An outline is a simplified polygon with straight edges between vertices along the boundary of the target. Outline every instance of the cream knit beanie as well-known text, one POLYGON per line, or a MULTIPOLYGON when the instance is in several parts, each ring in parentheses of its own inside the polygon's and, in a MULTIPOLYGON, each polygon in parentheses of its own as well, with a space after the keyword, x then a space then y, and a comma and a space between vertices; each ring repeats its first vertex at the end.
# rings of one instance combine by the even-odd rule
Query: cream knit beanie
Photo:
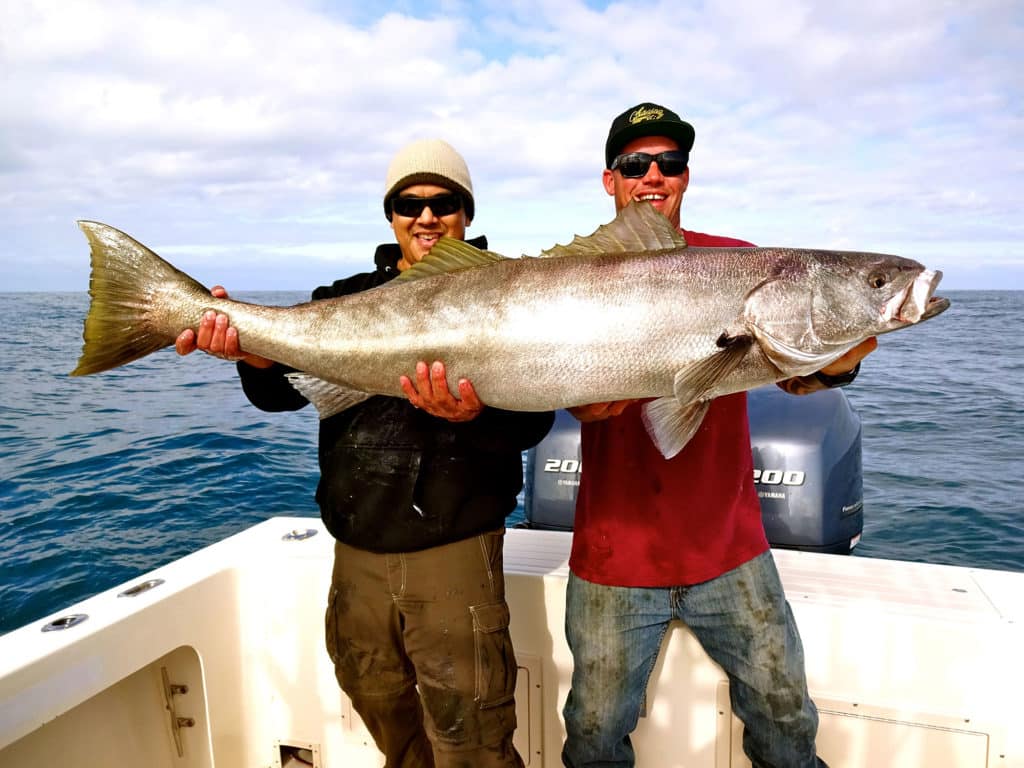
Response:
POLYGON ((388 220, 392 218, 391 199, 403 189, 414 184, 431 183, 448 188, 462 196, 467 217, 472 220, 474 213, 474 202, 470 174, 464 159, 451 145, 440 139, 424 139, 410 143, 398 151, 390 163, 386 177, 384 203, 385 214, 388 220))

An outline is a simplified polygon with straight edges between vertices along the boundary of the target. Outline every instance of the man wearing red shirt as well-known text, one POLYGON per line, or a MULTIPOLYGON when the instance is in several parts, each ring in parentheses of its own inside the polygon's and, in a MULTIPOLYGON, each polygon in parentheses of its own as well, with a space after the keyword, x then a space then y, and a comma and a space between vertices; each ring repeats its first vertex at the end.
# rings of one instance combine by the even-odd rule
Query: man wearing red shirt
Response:
MULTIPOLYGON (((729 678, 732 707, 745 726, 743 748, 755 767, 800 768, 825 765, 815 753, 818 714, 807 690, 801 641, 769 549, 754 483, 746 398, 743 392, 715 399, 696 433, 680 454, 666 461, 648 436, 635 401, 592 404, 570 410, 582 423, 582 479, 577 499, 567 598, 566 635, 575 660, 572 686, 564 709, 567 737, 562 760, 569 768, 633 766, 635 759, 629 736, 636 726, 650 675, 671 620, 683 620, 729 678)), ((681 229, 680 208, 689 180, 688 156, 694 140, 694 128, 662 106, 644 102, 614 119, 606 145, 605 188, 619 211, 634 200, 649 201, 695 246, 750 246, 745 242, 681 229)), ((802 394, 848 382, 877 342, 871 338, 817 374, 778 383, 787 392, 802 394)))

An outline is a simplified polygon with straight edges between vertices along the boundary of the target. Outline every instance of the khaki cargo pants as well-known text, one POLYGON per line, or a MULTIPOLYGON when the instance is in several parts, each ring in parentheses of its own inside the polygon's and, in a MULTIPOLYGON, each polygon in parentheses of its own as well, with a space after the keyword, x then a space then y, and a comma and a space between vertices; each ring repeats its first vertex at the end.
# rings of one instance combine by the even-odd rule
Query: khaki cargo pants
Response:
POLYGON ((334 568, 326 615, 326 643, 338 681, 386 757, 386 768, 523 766, 511 740, 516 725, 514 697, 516 665, 508 629, 510 615, 505 601, 502 562, 503 529, 423 551, 400 554, 374 554, 336 542, 334 568))

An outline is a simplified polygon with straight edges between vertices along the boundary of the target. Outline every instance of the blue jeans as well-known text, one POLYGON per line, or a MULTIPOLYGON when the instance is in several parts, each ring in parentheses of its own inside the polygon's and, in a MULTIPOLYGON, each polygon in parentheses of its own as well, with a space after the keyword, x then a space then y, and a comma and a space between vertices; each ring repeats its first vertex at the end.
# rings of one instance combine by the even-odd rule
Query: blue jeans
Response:
POLYGON ((570 574, 567 591, 566 636, 575 661, 571 688, 564 710, 567 738, 561 758, 568 768, 606 768, 636 764, 629 734, 636 728, 649 679, 671 620, 680 620, 688 625, 711 658, 719 664, 728 677, 732 708, 744 724, 743 748, 756 768, 808 768, 825 765, 814 754, 818 715, 807 690, 801 641, 770 551, 702 585, 667 588, 603 587, 570 574))

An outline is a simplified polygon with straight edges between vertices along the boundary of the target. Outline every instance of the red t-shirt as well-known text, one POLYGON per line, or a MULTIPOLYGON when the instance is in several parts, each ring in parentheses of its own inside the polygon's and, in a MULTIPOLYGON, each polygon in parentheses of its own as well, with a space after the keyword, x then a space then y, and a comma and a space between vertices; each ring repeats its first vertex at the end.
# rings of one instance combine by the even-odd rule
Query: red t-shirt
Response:
MULTIPOLYGON (((582 476, 576 506, 570 569, 579 577, 595 583, 618 586, 655 587, 692 585, 710 580, 768 550, 754 478, 745 392, 715 398, 695 435, 678 455, 667 461, 652 442, 641 420, 641 404, 634 404, 618 417, 582 424, 582 476)), ((750 246, 747 242, 682 230, 688 244, 696 246, 750 246)))

